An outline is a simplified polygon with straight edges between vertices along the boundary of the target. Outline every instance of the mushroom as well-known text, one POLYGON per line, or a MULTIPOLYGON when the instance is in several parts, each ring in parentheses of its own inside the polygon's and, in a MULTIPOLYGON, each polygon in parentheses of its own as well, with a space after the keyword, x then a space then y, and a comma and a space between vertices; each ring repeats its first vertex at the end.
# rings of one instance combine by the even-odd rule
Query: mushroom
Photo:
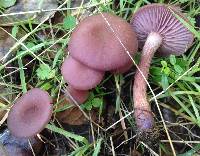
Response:
POLYGON ((72 58, 70 55, 69 57, 67 57, 62 65, 61 69, 61 73, 62 73, 64 79, 69 85, 78 90, 88 90, 93 88, 97 86, 96 85, 100 83, 100 82, 103 78, 104 74, 104 72, 93 69, 88 67, 72 58))
POLYGON ((70 39, 68 47, 70 55, 64 61, 61 68, 61 72, 65 81, 72 87, 77 90, 88 90, 97 86, 103 78, 105 71, 111 71, 117 73, 122 73, 127 71, 132 66, 132 62, 121 45, 117 39, 118 36, 121 41, 130 53, 132 55, 136 52, 138 45, 135 33, 132 30, 131 25, 121 18, 111 14, 107 13, 103 13, 89 17, 80 22, 76 28, 73 32, 70 39), (114 32, 111 30, 105 20, 109 22, 114 30, 114 32))
POLYGON ((104 14, 99 14, 91 16, 87 18, 80 22, 73 32, 70 39, 68 47, 70 55, 76 60, 85 65, 93 69, 101 71, 111 71, 126 67, 127 63, 130 67, 130 59, 125 50, 119 42, 118 37, 130 53, 132 56, 137 50, 138 44, 136 36, 129 23, 124 20, 118 16, 107 13, 102 13, 104 14), (108 22, 112 28, 110 28, 106 21, 108 22), (113 33, 112 29, 114 30, 113 33))
POLYGON ((134 114, 137 126, 140 132, 145 132, 152 131, 154 127, 154 121, 150 106, 148 101, 146 91, 147 89, 146 80, 142 77, 148 78, 150 64, 155 52, 156 52, 162 56, 167 56, 171 54, 180 55, 186 52, 188 48, 192 45, 193 41, 193 35, 173 14, 173 12, 177 14, 181 17, 188 22, 188 21, 181 12, 174 7, 168 5, 162 4, 152 4, 143 7, 138 10, 133 16, 131 22, 132 27, 136 33, 139 43, 140 48, 144 45, 142 52, 141 59, 138 67, 139 67, 140 71, 138 69, 136 72, 134 80, 133 92, 134 104, 134 110, 135 110, 134 114), (143 75, 142 76, 140 72, 141 71, 143 75))
POLYGON ((85 102, 89 96, 89 91, 87 90, 78 90, 69 85, 68 85, 67 89, 68 93, 66 93, 68 97, 69 102, 74 103, 73 99, 74 100, 79 104, 81 104, 85 102), (73 98, 72 100, 70 96, 74 97, 73 98), (69 94, 71 95, 68 95, 69 94))
POLYGON ((37 133, 41 132, 49 121, 51 117, 52 111, 52 104, 51 106, 52 101, 48 93, 38 88, 33 88, 19 98, 16 102, 12 107, 8 115, 7 124, 8 128, 13 136, 17 137, 28 138, 35 136, 37 133))

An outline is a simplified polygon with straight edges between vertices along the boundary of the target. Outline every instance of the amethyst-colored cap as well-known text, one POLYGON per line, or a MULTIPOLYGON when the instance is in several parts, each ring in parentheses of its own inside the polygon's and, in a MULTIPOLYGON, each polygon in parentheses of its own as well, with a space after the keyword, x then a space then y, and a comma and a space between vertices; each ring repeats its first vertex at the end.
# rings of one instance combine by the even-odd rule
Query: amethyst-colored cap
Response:
POLYGON ((46 125, 50 120, 52 113, 52 101, 48 93, 38 88, 35 88, 30 90, 19 98, 15 104, 13 106, 10 111, 8 116, 7 123, 8 128, 13 136, 25 138, 33 137, 34 136, 38 133, 42 131, 46 125))
POLYGON ((77 61, 70 56, 68 57, 67 57, 63 63, 61 68, 61 72, 65 81, 71 86, 76 89, 79 90, 88 90, 93 88, 100 83, 103 78, 104 74, 104 72, 95 70, 86 66, 83 64, 77 61))
POLYGON ((133 65, 133 64, 132 60, 131 60, 127 62, 127 64, 119 68, 112 70, 111 73, 118 74, 120 74, 118 73, 122 74, 126 72, 131 69, 131 68, 133 65))
POLYGON ((117 69, 125 66, 130 59, 125 50, 123 46, 122 46, 117 38, 118 37, 129 52, 132 56, 136 53, 138 46, 138 42, 135 34, 131 27, 131 25, 121 18, 115 15, 107 13, 103 13, 103 18, 101 14, 91 16, 86 18, 82 21, 81 21, 73 32, 70 39, 68 48, 70 54, 73 58, 86 65, 92 68, 102 71, 109 71, 117 69), (105 21, 104 16, 114 30, 116 32, 114 33, 105 21))
MULTIPOLYGON (((82 104, 83 103, 88 99, 89 95, 89 91, 87 90, 78 90, 69 85, 67 88, 68 93, 69 93, 78 104, 82 104)), ((69 96, 68 100, 73 103, 74 102, 69 96)), ((68 96, 67 92, 66 95, 68 96)))
POLYGON ((140 47, 144 47, 143 46, 149 33, 154 32, 155 32, 159 33, 162 37, 162 43, 158 51, 160 55, 167 56, 171 54, 177 55, 181 55, 182 54, 192 45, 193 41, 194 38, 192 33, 177 19, 173 13, 173 12, 178 15, 182 18, 187 22, 189 22, 187 20, 181 12, 176 8, 169 5, 163 4, 152 4, 143 7, 136 12, 133 16, 131 22, 131 24, 137 35, 140 47))

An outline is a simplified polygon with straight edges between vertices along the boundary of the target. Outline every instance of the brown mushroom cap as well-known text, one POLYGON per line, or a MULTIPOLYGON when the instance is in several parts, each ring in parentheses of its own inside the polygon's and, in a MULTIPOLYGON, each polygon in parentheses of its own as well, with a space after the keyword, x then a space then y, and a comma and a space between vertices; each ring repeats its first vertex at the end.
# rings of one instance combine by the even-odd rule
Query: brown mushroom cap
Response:
POLYGON ((68 57, 67 57, 63 63, 61 68, 61 72, 65 81, 71 86, 76 89, 79 90, 88 90, 93 88, 97 86, 96 85, 100 83, 103 78, 104 74, 104 72, 95 70, 86 66, 83 64, 77 61, 70 56, 68 57))
POLYGON ((27 137, 32 137, 38 133, 43 130, 43 129, 49 121, 51 117, 52 111, 51 99, 48 93, 38 88, 35 88, 30 90, 17 100, 18 101, 14 104, 9 113, 7 121, 8 128, 13 136, 26 138, 27 137))
POLYGON ((162 36, 162 43, 159 49, 158 48, 158 52, 160 55, 167 56, 171 54, 178 55, 179 55, 183 54, 191 45, 193 41, 193 34, 176 18, 173 14, 173 12, 177 14, 181 17, 186 21, 187 21, 179 10, 171 6, 164 4, 151 4, 153 5, 148 5, 143 7, 134 14, 131 21, 132 26, 135 31, 136 32, 140 47, 143 47, 148 35, 152 32, 156 32, 162 36))
POLYGON ((69 44, 69 52, 72 57, 82 63, 92 68, 103 71, 109 71, 117 69, 125 66, 130 59, 126 52, 125 52, 124 48, 120 43, 117 37, 119 38, 132 56, 137 50, 138 43, 136 37, 136 36, 131 27, 126 21, 119 17, 108 13, 103 13, 103 15, 110 24, 113 29, 114 29, 115 33, 112 32, 111 28, 110 28, 101 14, 91 16, 81 21, 73 32, 70 39, 69 44))

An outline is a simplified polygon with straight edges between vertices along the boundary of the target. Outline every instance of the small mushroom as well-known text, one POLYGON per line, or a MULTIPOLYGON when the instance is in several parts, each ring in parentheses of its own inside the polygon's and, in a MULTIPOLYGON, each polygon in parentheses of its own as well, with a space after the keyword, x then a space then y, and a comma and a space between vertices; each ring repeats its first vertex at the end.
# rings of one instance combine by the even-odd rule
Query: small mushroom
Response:
POLYGON ((52 101, 48 93, 38 88, 33 88, 19 98, 16 102, 12 107, 10 111, 8 116, 7 123, 8 128, 13 136, 18 137, 27 138, 35 136, 37 133, 41 132, 49 121, 51 117, 52 111, 52 104, 51 106, 52 101))
POLYGON ((112 71, 117 70, 126 66, 128 61, 130 64, 130 59, 126 52, 124 48, 120 43, 118 39, 119 38, 124 46, 126 47, 130 54, 130 55, 134 55, 137 50, 138 44, 136 36, 129 23, 124 20, 118 16, 107 13, 102 13, 104 14, 99 14, 91 16, 87 18, 80 22, 73 32, 70 39, 68 49, 69 47, 69 52, 72 57, 76 60, 85 65, 93 69, 101 71, 112 71), (107 20, 109 22, 110 26, 106 22, 107 20), (112 31, 111 26, 115 32, 112 31))
MULTIPOLYGON (((93 69, 88 67, 72 58, 70 55, 69 57, 67 57, 62 65, 61 70, 62 76, 63 74, 64 79, 69 85, 78 90, 88 90, 93 88, 100 83, 103 78, 104 74, 104 72, 93 69)), ((81 56, 81 53, 80 54, 81 56)))
MULTIPOLYGON (((148 5, 141 8, 133 15, 131 22, 133 28, 137 35, 139 42, 139 46, 141 47, 144 45, 140 62, 138 67, 141 71, 146 79, 148 78, 150 64, 155 52, 161 55, 167 56, 171 54, 180 55, 186 52, 188 48, 192 45, 193 41, 193 35, 173 14, 173 12, 181 17, 188 22, 182 13, 174 7, 168 5, 162 4, 151 4, 153 5, 148 5)), ((137 70, 135 75, 134 82, 133 90, 134 106, 135 111, 134 114, 136 121, 137 126, 140 132, 145 132, 153 130, 154 126, 154 122, 153 117, 149 103, 147 99, 147 93, 146 95, 147 86, 145 81, 141 73, 137 70)))
POLYGON ((88 99, 89 95, 89 91, 87 90, 78 90, 69 85, 67 88, 68 93, 65 94, 69 96, 69 97, 68 98, 71 103, 75 103, 74 102, 73 100, 75 100, 78 104, 82 104, 83 103, 88 99), (70 96, 72 96, 73 99, 71 99, 71 98, 70 96), (70 95, 68 95, 69 93, 70 95))

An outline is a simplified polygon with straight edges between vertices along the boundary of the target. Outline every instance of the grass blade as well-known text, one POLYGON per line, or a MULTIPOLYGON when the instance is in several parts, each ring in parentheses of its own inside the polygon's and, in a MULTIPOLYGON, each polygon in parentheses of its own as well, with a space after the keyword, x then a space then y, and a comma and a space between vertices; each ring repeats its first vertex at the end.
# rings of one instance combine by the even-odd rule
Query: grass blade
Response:
POLYGON ((98 154, 100 151, 102 140, 102 138, 98 140, 96 147, 92 156, 98 156, 98 154))
POLYGON ((48 124, 46 127, 47 128, 52 131, 63 135, 68 138, 71 138, 79 142, 82 142, 87 145, 88 143, 87 139, 83 137, 69 132, 57 127, 53 125, 48 124))
POLYGON ((23 65, 21 57, 19 57, 18 60, 19 69, 20 73, 20 77, 23 94, 24 93, 28 92, 27 91, 25 77, 24 68, 23 70, 23 65))

